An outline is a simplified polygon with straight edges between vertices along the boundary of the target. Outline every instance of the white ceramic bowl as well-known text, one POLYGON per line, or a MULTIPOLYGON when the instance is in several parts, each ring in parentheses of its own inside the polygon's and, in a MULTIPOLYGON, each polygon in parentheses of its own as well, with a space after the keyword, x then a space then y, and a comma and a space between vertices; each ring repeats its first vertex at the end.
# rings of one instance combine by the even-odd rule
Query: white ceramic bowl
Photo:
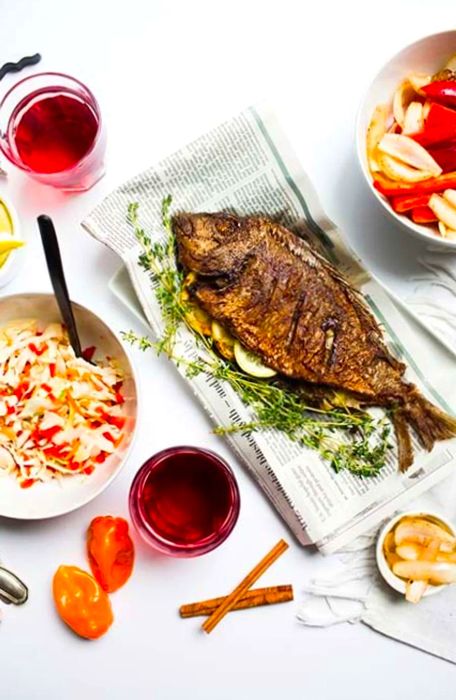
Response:
MULTIPOLYGON (((20 266, 21 259, 25 253, 23 247, 12 251, 5 262, 0 268, 0 288, 9 283, 15 275, 20 266)), ((10 215, 12 226, 12 239, 22 240, 20 224, 17 213, 11 201, 2 193, 0 193, 0 204, 4 204, 10 215)))
MULTIPOLYGON (((450 530, 453 535, 456 535, 456 528, 446 517, 439 513, 424 511, 408 511, 397 515, 387 522, 381 530, 377 539, 376 552, 376 560, 379 571, 383 578, 393 589, 405 596, 405 581, 394 574, 387 563, 383 550, 383 546, 386 536, 396 525, 403 517, 430 517, 439 524, 441 524, 450 530)), ((447 584, 437 586, 429 585, 426 590, 423 597, 433 595, 445 588, 447 584)))
MULTIPOLYGON (((20 488, 17 479, 9 475, 0 476, 0 516, 27 520, 53 517, 67 513, 88 503, 105 489, 119 473, 126 461, 135 432, 137 413, 137 391, 133 368, 122 344, 105 323, 92 312, 78 304, 72 303, 78 329, 83 347, 96 346, 96 357, 111 356, 119 362, 125 374, 125 379, 122 392, 125 398, 124 404, 126 419, 124 438, 116 451, 89 476, 81 477, 77 475, 60 480, 38 483, 27 489, 20 488)), ((45 294, 21 294, 0 298, 0 323, 23 318, 35 318, 43 322, 60 321, 59 311, 53 295, 45 294)))
POLYGON ((356 142, 358 158, 364 175, 371 190, 388 214, 400 224, 402 228, 415 237, 427 242, 446 248, 456 249, 456 241, 446 240, 433 231, 430 227, 416 224, 407 217, 393 211, 386 198, 374 188, 372 178, 368 168, 366 152, 366 132, 374 110, 377 105, 391 101, 395 90, 401 81, 410 73, 417 72, 433 74, 442 68, 451 55, 456 53, 456 29, 428 36, 408 46, 393 57, 380 71, 374 79, 367 91, 362 102, 358 115, 356 127, 356 142))

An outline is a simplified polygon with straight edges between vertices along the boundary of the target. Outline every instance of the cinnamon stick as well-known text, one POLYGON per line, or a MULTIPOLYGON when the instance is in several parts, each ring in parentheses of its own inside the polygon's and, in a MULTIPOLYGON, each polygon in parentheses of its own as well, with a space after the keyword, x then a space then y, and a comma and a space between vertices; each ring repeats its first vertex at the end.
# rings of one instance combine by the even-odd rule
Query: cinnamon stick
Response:
MULTIPOLYGON (((248 590, 238 601, 232 608, 232 610, 238 610, 252 608, 260 606, 271 605, 286 602, 293 600, 293 590, 291 585, 280 585, 268 587, 248 590)), ((186 618, 209 615, 227 598, 223 596, 194 603, 182 605, 179 610, 180 616, 186 618)))
POLYGON ((288 548, 288 544, 284 540, 280 540, 275 546, 252 570, 229 595, 225 597, 221 603, 203 623, 202 628, 206 633, 210 633, 215 627, 260 577, 288 548))

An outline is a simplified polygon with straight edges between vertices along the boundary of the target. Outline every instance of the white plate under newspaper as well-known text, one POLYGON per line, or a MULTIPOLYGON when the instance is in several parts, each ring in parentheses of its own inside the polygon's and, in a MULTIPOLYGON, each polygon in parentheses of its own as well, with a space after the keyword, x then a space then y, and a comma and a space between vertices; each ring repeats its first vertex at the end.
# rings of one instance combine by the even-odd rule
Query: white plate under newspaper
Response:
MULTIPOLYGON (((161 336, 163 320, 147 275, 138 264, 140 249, 126 217, 128 204, 138 201, 141 225, 151 234, 161 235, 161 200, 171 192, 176 208, 194 211, 215 211, 232 208, 239 213, 265 212, 272 216, 280 216, 285 225, 301 225, 303 234, 325 249, 326 253, 362 291, 371 310, 383 326, 390 346, 408 365, 407 378, 418 385, 423 393, 445 410, 453 412, 456 405, 456 386, 448 380, 454 370, 454 359, 449 351, 392 300, 380 284, 367 273, 343 243, 337 228, 324 214, 309 180, 294 157, 274 118, 249 109, 123 185, 110 195, 82 223, 92 235, 118 253, 124 263, 130 283, 121 273, 111 284, 115 293, 135 313, 144 316, 154 336, 161 336), (140 311, 130 288, 131 284, 139 301, 140 311)), ((343 546, 443 478, 451 471, 456 454, 456 440, 437 444, 430 454, 419 450, 415 440, 416 461, 406 474, 398 473, 394 450, 378 477, 362 479, 347 472, 336 473, 315 452, 298 445, 277 431, 234 433, 225 437, 241 460, 250 470, 302 545, 314 542, 321 550, 329 553, 343 546)), ((217 425, 227 425, 235 421, 248 422, 251 414, 231 387, 203 375, 187 379, 184 370, 177 368, 217 425)), ((196 352, 192 334, 183 328, 179 334, 179 354, 196 352)))

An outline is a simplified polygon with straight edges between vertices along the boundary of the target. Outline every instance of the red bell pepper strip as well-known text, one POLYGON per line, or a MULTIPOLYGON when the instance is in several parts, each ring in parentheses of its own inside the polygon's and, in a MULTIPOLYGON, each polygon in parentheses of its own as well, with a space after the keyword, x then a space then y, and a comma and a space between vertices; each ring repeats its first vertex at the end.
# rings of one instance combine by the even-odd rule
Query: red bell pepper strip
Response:
POLYGON ((47 349, 47 347, 48 347, 46 343, 40 348, 39 348, 33 343, 29 343, 28 347, 32 352, 38 356, 42 355, 47 349))
POLYGON ((444 173, 454 171, 456 170, 456 139, 452 142, 439 144, 432 146, 428 146, 427 150, 440 166, 444 173))
POLYGON ((426 195, 411 195, 397 196, 392 198, 391 203, 393 209, 398 213, 403 213, 415 208, 423 206, 427 206, 429 199, 430 195, 424 194, 426 195))
POLYGON ((23 398, 29 389, 29 385, 27 382, 23 382, 18 385, 13 391, 13 393, 19 401, 23 398))
POLYGON ((45 448, 43 450, 47 458, 63 459, 67 459, 67 447, 64 445, 53 445, 45 448))
POLYGON ((89 362, 92 361, 94 355, 96 350, 96 346, 90 346, 82 350, 82 358, 89 362))
POLYGON ((438 220, 437 218, 432 210, 427 206, 423 206, 421 207, 417 207, 411 210, 411 216, 412 220, 416 223, 423 224, 432 223, 438 220))
POLYGON ((106 414, 106 420, 109 424, 113 425, 121 430, 124 426, 126 421, 125 417, 114 416, 110 416, 106 414))
POLYGON ((55 435, 63 429, 59 426, 58 425, 45 429, 39 429, 39 437, 44 439, 51 440, 54 435, 55 435))
POLYGON ((432 103, 424 124, 424 129, 420 132, 411 136, 422 145, 425 146, 454 141, 456 138, 456 110, 448 108, 436 103, 432 103))
POLYGON ((32 478, 29 478, 25 479, 20 482, 20 486, 22 489, 26 489, 31 487, 35 482, 36 480, 32 478))
POLYGON ((387 197, 391 197, 403 195, 418 195, 431 194, 435 192, 441 192, 447 189, 456 189, 456 170, 439 176, 415 183, 410 183, 392 180, 380 173, 375 173, 374 186, 380 193, 387 197))
POLYGON ((437 80, 422 87, 422 91, 430 100, 452 107, 456 107, 456 81, 446 80, 437 80))

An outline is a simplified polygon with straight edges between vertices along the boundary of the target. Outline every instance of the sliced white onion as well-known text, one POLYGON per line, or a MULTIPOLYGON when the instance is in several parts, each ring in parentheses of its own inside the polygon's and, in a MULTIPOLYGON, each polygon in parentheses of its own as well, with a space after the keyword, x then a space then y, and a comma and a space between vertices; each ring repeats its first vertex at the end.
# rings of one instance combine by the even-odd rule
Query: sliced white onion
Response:
POLYGON ((456 538, 446 530, 439 525, 419 517, 404 517, 394 531, 395 545, 400 546, 405 542, 410 543, 412 542, 427 547, 435 540, 441 543, 441 545, 445 544, 449 546, 449 551, 452 551, 456 546, 456 538))
POLYGON ((427 74, 419 73, 415 73, 408 76, 408 80, 412 87, 418 94, 422 94, 421 89, 431 81, 431 76, 427 74))
POLYGON ((409 104, 406 110, 403 129, 403 135, 420 133, 422 131, 424 126, 423 107, 422 103, 414 101, 409 104))
POLYGON ((427 119, 431 106, 432 103, 430 101, 426 101, 423 105, 423 117, 424 121, 427 119))
POLYGON ((380 141, 387 131, 387 122, 389 110, 388 105, 378 105, 374 111, 367 130, 366 141, 367 158, 369 166, 372 172, 378 171, 379 167, 376 158, 377 147, 380 141))
POLYGON ((447 200, 452 206, 456 208, 456 190, 454 189, 448 189, 443 192, 443 196, 445 200, 447 200))
POLYGON ((393 566, 393 573, 401 578, 414 580, 429 581, 436 585, 456 582, 456 564, 443 562, 432 562, 419 560, 417 561, 402 561, 396 562, 393 566))
POLYGON ((415 90, 407 78, 406 80, 401 83, 394 93, 393 102, 393 113, 395 119, 401 127, 403 127, 405 118, 405 110, 410 102, 412 101, 415 96, 415 90))
POLYGON ((406 586, 406 590, 405 597, 408 602, 415 604, 419 603, 427 588, 428 584, 426 580, 420 580, 418 581, 407 581, 406 586))
POLYGON ((442 221, 438 221, 438 226, 440 234, 443 238, 445 238, 449 240, 455 240, 456 242, 456 230, 451 229, 446 226, 442 221))
POLYGON ((393 180, 411 182, 418 182, 432 178, 433 174, 429 171, 417 170, 391 156, 383 152, 379 152, 377 159, 378 164, 380 168, 384 173, 388 177, 393 180))
POLYGON ((443 170, 425 148, 408 136, 401 134, 385 134, 378 145, 379 150, 416 169, 431 173, 431 176, 439 176, 443 170))
POLYGON ((410 542, 405 541, 405 542, 397 547, 396 550, 397 555, 402 559, 407 560, 418 560, 422 555, 423 547, 417 544, 410 542))
MULTIPOLYGON (((456 208, 451 205, 448 201, 438 194, 431 194, 428 205, 434 213, 438 220, 444 224, 449 229, 456 231, 456 208)), ((447 239, 448 233, 446 230, 445 236, 447 239)))

